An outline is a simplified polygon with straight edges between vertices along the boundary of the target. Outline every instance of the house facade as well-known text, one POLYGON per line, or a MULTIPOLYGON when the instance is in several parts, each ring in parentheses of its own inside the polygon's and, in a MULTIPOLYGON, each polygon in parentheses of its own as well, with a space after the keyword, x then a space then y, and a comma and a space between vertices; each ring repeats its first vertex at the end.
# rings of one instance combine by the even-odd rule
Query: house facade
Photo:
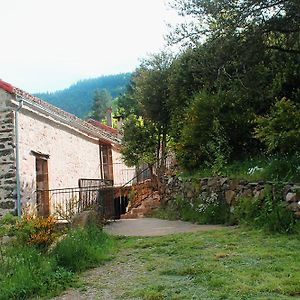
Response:
POLYGON ((12 211, 17 211, 19 215, 22 209, 26 208, 44 216, 53 213, 55 209, 54 201, 51 196, 50 191, 61 191, 80 187, 80 180, 90 180, 91 184, 98 182, 110 181, 115 185, 124 185, 129 177, 133 177, 135 173, 135 168, 129 168, 123 163, 119 151, 121 139, 119 132, 113 128, 96 126, 60 109, 5 82, 0 80, 0 118, 1 122, 0 133, 0 216, 12 211))

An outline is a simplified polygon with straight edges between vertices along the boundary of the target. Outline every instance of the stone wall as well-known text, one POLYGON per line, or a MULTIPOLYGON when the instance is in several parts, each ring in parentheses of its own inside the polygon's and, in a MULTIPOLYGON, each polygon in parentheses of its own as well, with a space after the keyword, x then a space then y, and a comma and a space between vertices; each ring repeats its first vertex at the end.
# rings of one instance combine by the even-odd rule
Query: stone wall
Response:
POLYGON ((15 157, 14 144, 15 144, 14 121, 14 113, 10 105, 11 95, 0 89, 0 156, 0 217, 6 213, 14 211, 15 207, 16 199, 16 178, 15 157))
MULTIPOLYGON (((204 178, 197 180, 184 180, 179 177, 174 176, 166 178, 166 188, 162 198, 164 203, 173 200, 178 196, 184 199, 190 200, 195 199, 202 195, 204 197, 210 196, 213 193, 217 194, 219 199, 225 201, 233 208, 236 199, 241 196, 258 198, 263 196, 263 192, 266 185, 273 184, 270 182, 263 181, 255 182, 251 182, 244 180, 232 179, 224 177, 204 178)), ((287 206, 300 217, 300 185, 289 183, 284 186, 282 193, 283 193, 283 198, 286 202, 287 206)))

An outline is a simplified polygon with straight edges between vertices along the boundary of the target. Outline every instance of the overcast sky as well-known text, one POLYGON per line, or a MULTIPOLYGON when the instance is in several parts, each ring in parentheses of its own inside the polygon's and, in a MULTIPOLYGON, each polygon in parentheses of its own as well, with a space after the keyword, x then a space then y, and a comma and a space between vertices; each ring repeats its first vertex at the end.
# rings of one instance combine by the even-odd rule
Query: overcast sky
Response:
POLYGON ((168 31, 166 23, 175 23, 176 13, 169 8, 165 0, 0 0, 0 30, 1 34, 0 55, 0 79, 6 81, 31 93, 36 92, 53 91, 65 88, 79 80, 123 72, 133 71, 139 64, 139 59, 146 57, 147 53, 153 53, 164 49, 165 42, 163 37, 168 31))

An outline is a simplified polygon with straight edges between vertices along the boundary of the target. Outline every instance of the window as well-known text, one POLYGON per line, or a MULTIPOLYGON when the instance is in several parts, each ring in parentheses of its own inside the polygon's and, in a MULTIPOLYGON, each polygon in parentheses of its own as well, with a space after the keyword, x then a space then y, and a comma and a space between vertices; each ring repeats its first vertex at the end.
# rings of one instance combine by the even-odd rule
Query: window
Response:
POLYGON ((113 180, 113 171, 112 156, 112 152, 111 145, 108 145, 100 144, 100 170, 102 179, 111 180, 113 180))

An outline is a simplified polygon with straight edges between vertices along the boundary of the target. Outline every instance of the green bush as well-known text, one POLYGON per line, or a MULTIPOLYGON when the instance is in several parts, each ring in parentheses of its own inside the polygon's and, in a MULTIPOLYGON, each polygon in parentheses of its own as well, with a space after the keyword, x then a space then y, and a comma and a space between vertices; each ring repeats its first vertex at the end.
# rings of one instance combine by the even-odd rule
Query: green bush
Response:
MULTIPOLYGON (((74 273, 96 265, 111 258, 111 253, 113 244, 111 238, 100 230, 100 228, 94 225, 84 229, 78 229, 69 231, 65 239, 58 243, 52 251, 44 252, 45 249, 37 246, 26 239, 22 243, 20 239, 15 241, 13 244, 3 245, 0 248, 0 300, 21 299, 26 299, 35 296, 52 296, 63 290, 74 282, 74 273)), ((32 226, 27 231, 24 228, 23 236, 28 237, 27 232, 31 232, 32 226)))
POLYGON ((252 137, 254 115, 252 106, 249 103, 242 95, 238 95, 233 91, 227 92, 211 93, 203 91, 196 94, 190 105, 186 110, 184 117, 184 123, 182 127, 181 136, 175 147, 176 156, 179 164, 185 170, 194 171, 204 167, 208 167, 212 169, 213 173, 218 175, 221 169, 226 165, 228 161, 250 155, 257 152, 257 148, 261 146, 258 141, 252 137))
POLYGON ((264 168, 261 174, 263 178, 272 180, 277 181, 287 181, 300 182, 300 158, 298 153, 293 155, 289 155, 273 156, 268 159, 267 164, 264 168))
POLYGON ((198 94, 194 99, 186 113, 185 118, 185 123, 183 127, 181 137, 179 142, 175 147, 177 160, 184 169, 190 170, 194 170, 203 165, 215 166, 218 168, 226 162, 230 151, 224 131, 219 119, 219 101, 218 97, 207 94, 203 92, 198 94))
POLYGON ((226 224, 230 221, 230 217, 229 206, 226 202, 218 198, 217 194, 213 193, 206 196, 200 195, 197 199, 189 200, 179 197, 175 199, 162 207, 158 210, 154 212, 152 216, 159 217, 165 219, 181 219, 187 221, 194 222, 200 224, 226 224))
POLYGON ((256 137, 266 144, 268 151, 271 152, 285 154, 292 154, 299 150, 300 144, 300 110, 299 106, 292 101, 282 98, 281 100, 276 102, 271 111, 270 115, 263 117, 261 116, 257 118, 256 137))
POLYGON ((4 235, 13 235, 16 231, 16 226, 15 226, 18 219, 19 218, 15 216, 10 213, 7 214, 0 218, 0 237, 4 235))
POLYGON ((56 237, 59 235, 56 229, 56 225, 57 221, 55 217, 49 215, 47 218, 39 217, 32 215, 25 214, 17 221, 16 226, 16 230, 15 234, 19 243, 23 245, 25 244, 32 245, 38 248, 43 250, 47 250, 47 247, 51 245, 56 237))
POLYGON ((183 201, 181 209, 181 214, 183 219, 187 221, 192 221, 201 224, 224 224, 228 222, 229 218, 229 207, 226 202, 219 198, 217 194, 212 192, 210 195, 199 195, 199 197, 192 202, 187 201, 183 201))
POLYGON ((65 287, 70 285, 73 280, 73 274, 58 266, 54 257, 43 255, 39 250, 34 247, 25 245, 24 246, 16 245, 3 248, 4 253, 2 253, 1 261, 0 284, 0 300, 21 299, 26 299, 36 295, 44 296, 45 295, 52 295, 64 289, 65 287))
POLYGON ((282 198, 281 192, 282 190, 282 186, 274 185, 273 187, 269 186, 265 188, 264 195, 263 199, 245 198, 240 198, 236 203, 234 212, 234 216, 238 223, 242 224, 246 224, 258 228, 262 228, 267 231, 276 233, 290 233, 295 232, 298 225, 298 223, 294 213, 287 208, 285 203, 282 198))
MULTIPOLYGON (((247 158, 237 161, 237 160, 228 162, 227 164, 220 168, 218 174, 226 177, 244 179, 251 181, 265 180, 300 183, 300 154, 294 154, 292 155, 280 155, 260 156, 256 156, 252 158, 247 158)), ((205 168, 202 168, 193 173, 181 173, 183 177, 196 179, 214 176, 215 172, 210 166, 205 168)))
POLYGON ((111 238, 95 225, 92 225, 84 229, 80 228, 72 230, 69 232, 68 236, 57 244, 52 253, 56 258, 58 264, 68 270, 75 272, 82 271, 95 266, 107 260, 111 259, 111 255, 108 251, 112 249, 113 244, 111 238))

